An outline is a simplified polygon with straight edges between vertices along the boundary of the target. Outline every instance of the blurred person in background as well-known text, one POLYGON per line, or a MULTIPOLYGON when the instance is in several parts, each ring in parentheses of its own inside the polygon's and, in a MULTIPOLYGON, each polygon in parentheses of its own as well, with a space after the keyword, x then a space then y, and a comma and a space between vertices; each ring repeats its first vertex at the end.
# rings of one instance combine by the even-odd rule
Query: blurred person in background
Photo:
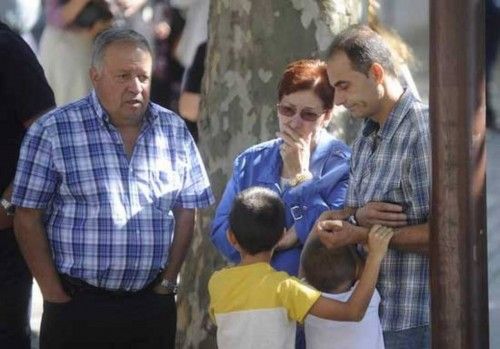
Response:
POLYGON ((32 285, 32 276, 20 252, 14 236, 12 219, 15 208, 11 203, 12 182, 14 178, 21 142, 27 128, 37 116, 51 108, 55 105, 54 96, 46 80, 42 69, 31 49, 21 37, 6 25, 0 22, 0 176, 0 286, 0 348, 26 349, 30 347, 30 304, 32 285))
POLYGON ((197 122, 199 121, 200 113, 201 88, 202 80, 205 71, 204 67, 205 61, 207 43, 205 42, 198 46, 198 48, 193 63, 185 72, 183 84, 179 100, 179 113, 184 119, 188 128, 197 143, 199 139, 199 134, 197 122))
POLYGON ((486 54, 486 72, 487 88, 486 111, 486 124, 488 128, 498 131, 500 131, 500 124, 492 104, 493 94, 494 88, 500 88, 498 85, 494 86, 493 72, 493 68, 495 64, 500 38, 500 0, 486 0, 486 23, 485 32, 486 54))
POLYGON ((35 25, 41 13, 41 0, 2 0, 0 3, 0 21, 6 24, 12 30, 21 36, 28 44, 34 52, 37 52, 37 44, 31 33, 31 31, 35 25))
POLYGON ((46 25, 40 41, 40 61, 45 71, 46 77, 54 92, 57 105, 61 105, 82 97, 88 93, 92 87, 88 73, 90 62, 92 42, 95 35, 110 26, 113 15, 105 0, 45 0, 46 25))
POLYGON ((185 69, 189 68, 192 64, 196 54, 199 45, 206 41, 208 37, 208 21, 210 1, 208 0, 171 0, 171 5, 185 12, 185 25, 178 43, 175 49, 175 56, 185 69))
POLYGON ((151 45, 153 38, 153 30, 152 26, 153 10, 147 0, 45 0, 46 25, 40 43, 40 59, 48 80, 54 91, 57 104, 61 105, 82 97, 90 91, 92 86, 88 76, 92 42, 96 35, 108 28, 114 23, 118 26, 128 27, 132 28, 145 36, 151 45))
POLYGON ((183 67, 174 55, 174 51, 180 39, 185 24, 185 20, 181 11, 166 0, 156 0, 155 6, 154 31, 154 50, 155 57, 151 85, 151 100, 178 113, 178 103, 184 69, 183 67))

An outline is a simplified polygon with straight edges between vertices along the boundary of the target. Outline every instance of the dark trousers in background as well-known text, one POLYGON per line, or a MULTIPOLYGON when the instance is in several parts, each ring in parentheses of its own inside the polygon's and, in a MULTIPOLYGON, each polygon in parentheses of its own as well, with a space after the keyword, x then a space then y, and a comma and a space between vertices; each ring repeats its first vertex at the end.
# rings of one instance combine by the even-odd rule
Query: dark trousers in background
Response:
POLYGON ((32 284, 32 277, 19 250, 13 231, 10 229, 0 231, 0 348, 30 349, 30 327, 29 323, 30 315, 30 307, 32 284))
POLYGON ((123 349, 127 348, 134 349, 167 349, 175 347, 176 316, 176 307, 174 295, 159 295, 150 290, 131 295, 117 295, 112 293, 89 291, 77 291, 70 302, 61 304, 45 302, 40 333, 40 349, 86 349, 90 348, 95 349, 123 349))

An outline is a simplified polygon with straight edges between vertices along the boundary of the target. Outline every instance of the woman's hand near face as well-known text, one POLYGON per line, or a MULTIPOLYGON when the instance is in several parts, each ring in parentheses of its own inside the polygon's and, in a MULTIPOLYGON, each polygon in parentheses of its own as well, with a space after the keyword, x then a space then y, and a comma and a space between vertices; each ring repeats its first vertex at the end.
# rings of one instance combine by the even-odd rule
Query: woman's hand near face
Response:
POLYGON ((311 141, 312 136, 310 134, 307 139, 303 137, 288 125, 283 125, 282 131, 276 133, 277 136, 283 139, 283 143, 280 148, 280 153, 283 163, 282 177, 287 178, 293 178, 299 173, 306 172, 309 168, 311 141))

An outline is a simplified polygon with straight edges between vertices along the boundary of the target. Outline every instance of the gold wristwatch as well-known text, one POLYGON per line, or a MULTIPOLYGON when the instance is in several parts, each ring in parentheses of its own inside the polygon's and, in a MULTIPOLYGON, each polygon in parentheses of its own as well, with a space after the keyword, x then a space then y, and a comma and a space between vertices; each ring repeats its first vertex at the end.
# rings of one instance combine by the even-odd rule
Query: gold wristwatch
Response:
POLYGON ((310 171, 305 171, 297 174, 292 178, 288 180, 288 184, 293 187, 298 185, 303 182, 309 180, 313 178, 313 176, 310 171))

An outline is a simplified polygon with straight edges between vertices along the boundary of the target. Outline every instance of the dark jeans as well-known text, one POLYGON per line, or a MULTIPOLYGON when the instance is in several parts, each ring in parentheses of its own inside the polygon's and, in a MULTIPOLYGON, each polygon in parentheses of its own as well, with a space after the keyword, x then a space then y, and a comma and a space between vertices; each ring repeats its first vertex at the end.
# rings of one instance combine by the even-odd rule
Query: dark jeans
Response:
POLYGON ((387 331, 383 332, 384 339, 385 349, 430 349, 430 325, 426 325, 399 331, 387 331))
POLYGON ((30 315, 30 306, 32 283, 32 278, 17 245, 13 231, 9 229, 0 231, 0 348, 14 348, 18 349, 30 348, 30 327, 29 323, 30 315))
POLYGON ((83 348, 102 349, 106 348, 159 349, 175 348, 176 317, 176 307, 174 295, 158 295, 151 290, 141 291, 135 294, 118 294, 88 290, 84 290, 73 293, 71 302, 65 303, 51 303, 45 301, 40 334, 40 349, 60 349, 64 348, 73 349, 83 348))

